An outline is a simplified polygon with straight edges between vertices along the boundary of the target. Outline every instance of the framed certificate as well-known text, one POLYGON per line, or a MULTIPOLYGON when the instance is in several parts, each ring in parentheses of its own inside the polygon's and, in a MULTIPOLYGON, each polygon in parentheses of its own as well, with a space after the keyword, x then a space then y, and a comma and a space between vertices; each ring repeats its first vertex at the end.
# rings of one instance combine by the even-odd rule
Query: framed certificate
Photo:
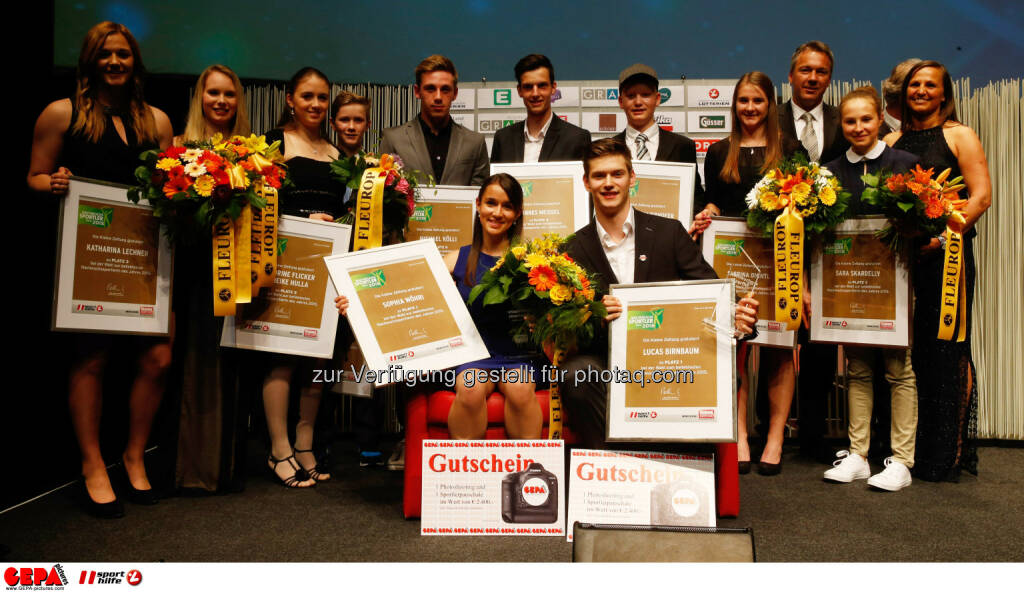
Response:
POLYGON ((351 226, 286 215, 279 218, 277 250, 278 262, 273 287, 263 291, 248 304, 238 306, 236 315, 225 317, 222 333, 221 346, 323 358, 333 357, 339 315, 334 304, 336 293, 327 273, 324 256, 347 252, 351 233, 351 226))
POLYGON ((610 324, 609 375, 596 378, 609 383, 607 439, 611 441, 657 441, 728 442, 736 440, 736 371, 734 325, 734 285, 731 280, 718 280, 619 285, 611 285, 610 294, 622 301, 623 313, 610 324))
POLYGON ((166 335, 169 328, 172 267, 172 253, 170 243, 148 205, 131 203, 127 197, 127 186, 76 177, 72 177, 60 212, 52 329, 60 331, 166 335))
POLYGON ((630 201, 633 206, 644 212, 678 220, 687 228, 693 216, 693 200, 696 165, 692 163, 682 163, 633 160, 632 165, 638 181, 630 188, 630 201))
POLYGON ((565 162, 525 163, 491 163, 491 174, 502 172, 507 173, 516 178, 522 186, 524 195, 523 238, 527 240, 539 237, 546 233, 556 233, 565 237, 587 224, 589 197, 583 184, 583 166, 581 161, 565 162))
POLYGON ((410 373, 443 370, 463 363, 487 358, 489 354, 463 301, 433 241, 420 240, 400 244, 327 257, 326 264, 336 290, 350 300, 349 321, 367 363, 370 382, 385 384, 406 380, 410 373))
POLYGON ((849 219, 836 227, 834 239, 815 242, 813 247, 810 283, 812 311, 810 341, 897 347, 910 347, 910 297, 908 269, 905 262, 885 244, 873 235, 888 223, 883 216, 849 219))
POLYGON ((419 188, 414 210, 409 220, 406 241, 433 239, 442 256, 453 250, 472 243, 472 232, 476 198, 480 191, 480 187, 444 186, 419 188))
MULTIPOLYGON (((772 282, 774 249, 772 240, 749 228, 744 218, 715 217, 702 236, 702 253, 706 261, 712 266, 719 277, 733 279, 736 283, 737 297, 741 298, 750 295, 761 303, 761 310, 771 310, 770 304, 774 298, 772 282)), ((765 346, 795 348, 797 341, 797 330, 785 330, 785 325, 770 318, 759 318, 757 324, 758 336, 749 343, 765 346)))

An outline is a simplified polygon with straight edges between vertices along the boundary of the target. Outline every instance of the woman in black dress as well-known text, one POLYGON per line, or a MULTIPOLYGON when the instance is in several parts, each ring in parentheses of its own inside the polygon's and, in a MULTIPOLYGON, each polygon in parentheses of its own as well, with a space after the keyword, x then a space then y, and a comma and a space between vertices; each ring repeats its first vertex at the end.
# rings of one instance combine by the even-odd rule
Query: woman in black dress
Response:
MULTIPOLYGON (((298 71, 288 82, 286 98, 287 105, 275 129, 266 134, 266 142, 282 141, 281 148, 293 187, 280 193, 280 210, 282 214, 305 217, 330 222, 343 213, 344 188, 330 174, 330 163, 338 157, 339 151, 325 138, 330 107, 330 85, 325 75, 315 68, 307 67, 298 71)), ((274 355, 271 369, 263 384, 263 399, 271 447, 268 465, 287 487, 306 487, 330 478, 330 474, 318 465, 313 450, 314 424, 320 404, 322 390, 311 385, 315 361, 311 358, 274 355), (294 448, 289 440, 287 426, 289 390, 293 373, 301 383, 298 422, 296 426, 294 448)))
MULTIPOLYGON (((745 200, 747 194, 767 171, 778 165, 784 154, 779 128, 774 86, 769 77, 762 72, 754 71, 742 75, 734 90, 732 112, 734 124, 729 137, 714 144, 709 148, 705 162, 705 202, 696 204, 701 210, 694 220, 695 234, 702 232, 713 216, 745 217, 748 207, 745 200)), ((775 474, 780 467, 785 426, 793 396, 795 376, 791 349, 759 347, 761 364, 769 381, 769 428, 758 469, 762 474, 775 474)), ((747 473, 750 469, 750 451, 747 439, 747 379, 745 371, 749 346, 742 344, 739 355, 740 384, 738 388, 738 456, 740 473, 747 473)))
POLYGON ((917 377, 919 412, 914 475, 928 481, 958 481, 961 469, 977 475, 977 451, 972 439, 976 436, 977 378, 971 354, 971 318, 976 271, 973 251, 974 225, 991 204, 991 186, 986 156, 979 139, 973 130, 957 121, 951 77, 942 64, 928 60, 914 66, 904 80, 901 97, 903 113, 901 130, 887 135, 884 140, 888 145, 917 155, 923 168, 933 168, 935 173, 951 168, 950 178, 963 175, 967 196, 963 248, 966 318, 956 320, 955 328, 966 322, 966 338, 963 342, 938 340, 941 290, 946 233, 922 241, 912 268, 915 297, 912 363, 917 377))
MULTIPOLYGON (((77 66, 77 88, 74 97, 49 104, 40 115, 35 126, 28 183, 32 189, 60 196, 67 194, 69 177, 73 175, 132 185, 141 151, 169 147, 173 134, 169 119, 162 111, 145 103, 142 88, 144 69, 137 42, 125 26, 108 21, 97 24, 87 32, 77 66)), ((130 487, 129 500, 147 504, 157 502, 144 466, 144 450, 164 389, 164 376, 170 361, 170 347, 166 339, 117 337, 85 333, 74 334, 69 386, 69 407, 82 458, 82 471, 88 509, 100 517, 113 518, 123 516, 123 508, 112 487, 100 449, 99 438, 103 379, 112 346, 125 345, 138 355, 138 372, 131 388, 128 443, 122 456, 130 487)))

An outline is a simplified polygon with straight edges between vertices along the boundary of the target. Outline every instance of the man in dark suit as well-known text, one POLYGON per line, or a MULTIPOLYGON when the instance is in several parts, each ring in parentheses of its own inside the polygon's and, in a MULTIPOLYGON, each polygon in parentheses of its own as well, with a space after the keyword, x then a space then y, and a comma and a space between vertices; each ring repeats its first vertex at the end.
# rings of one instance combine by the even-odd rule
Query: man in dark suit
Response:
MULTIPOLYGON (((779 106, 778 112, 784 145, 788 144, 807 154, 810 160, 825 163, 842 156, 850 146, 842 133, 839 109, 823 102, 824 94, 830 84, 834 61, 832 50, 822 41, 810 41, 799 46, 792 55, 789 81, 792 86, 792 99, 779 106)), ((800 356, 800 371, 798 379, 799 438, 800 450, 803 455, 822 462, 832 462, 831 449, 824 443, 826 404, 829 394, 833 392, 837 368, 837 346, 828 344, 809 343, 808 331, 810 294, 805 294, 804 326, 799 330, 800 356)), ((758 414, 763 424, 767 425, 767 386, 769 377, 762 374, 759 381, 758 414)))
POLYGON ((778 111, 781 130, 784 140, 795 141, 801 146, 810 159, 821 163, 828 162, 842 155, 850 146, 841 132, 839 109, 823 102, 823 97, 830 84, 834 61, 832 50, 822 41, 811 41, 798 46, 791 58, 791 67, 788 78, 792 88, 792 99, 779 106, 778 111))
MULTIPOLYGON (((566 250, 584 269, 599 274, 596 289, 608 311, 608 322, 621 316, 622 306, 618 299, 607 294, 609 283, 640 283, 681 280, 712 279, 717 277, 679 221, 637 211, 630 205, 629 190, 635 181, 629 148, 619 139, 609 138, 593 142, 584 157, 584 183, 592 199, 595 215, 588 225, 578 230, 566 250)), ((599 382, 577 383, 570 379, 561 386, 568 417, 573 430, 580 436, 582 445, 588 448, 605 448, 607 385, 599 382)), ((607 366, 607 334, 603 333, 586 351, 570 357, 561 367, 567 377, 576 377, 576 370, 603 369, 607 366)), ((736 308, 735 327, 740 334, 750 335, 756 323, 758 301, 744 297, 736 308)))
POLYGON ((517 91, 527 110, 527 120, 496 131, 491 154, 491 162, 506 163, 565 161, 580 160, 591 142, 590 132, 564 121, 552 113, 551 98, 557 89, 553 66, 548 58, 539 54, 531 54, 521 59, 515 66, 514 71, 517 81, 517 91))
POLYGON ((380 151, 386 153, 397 153, 407 168, 416 171, 419 182, 427 182, 430 175, 438 185, 480 185, 489 174, 489 161, 483 136, 455 123, 450 116, 451 105, 458 93, 457 74, 453 63, 443 55, 432 55, 422 61, 415 70, 416 82, 413 93, 422 101, 419 116, 402 125, 384 130, 380 151))
MULTIPOLYGON (((654 68, 638 63, 623 70, 619 76, 619 105, 626 115, 628 125, 625 130, 614 137, 624 142, 628 147, 634 160, 650 160, 696 164, 696 143, 688 137, 660 129, 655 122, 655 111, 660 102, 659 81, 654 68)), ((704 191, 698 169, 695 178, 695 203, 702 203, 704 191)))

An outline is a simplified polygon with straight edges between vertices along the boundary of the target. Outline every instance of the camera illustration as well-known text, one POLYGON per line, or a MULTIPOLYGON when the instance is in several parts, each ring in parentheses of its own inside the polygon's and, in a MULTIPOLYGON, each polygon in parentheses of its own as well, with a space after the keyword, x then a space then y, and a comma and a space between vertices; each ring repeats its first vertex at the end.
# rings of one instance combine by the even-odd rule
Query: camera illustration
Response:
POLYGON ((660 484, 652 488, 650 505, 651 509, 651 525, 688 526, 707 526, 709 519, 709 504, 707 487, 691 479, 682 479, 677 481, 660 484))
POLYGON ((558 491, 557 480, 554 474, 548 471, 539 463, 531 463, 526 470, 506 475, 502 481, 502 520, 507 523, 554 523, 558 516, 558 491))

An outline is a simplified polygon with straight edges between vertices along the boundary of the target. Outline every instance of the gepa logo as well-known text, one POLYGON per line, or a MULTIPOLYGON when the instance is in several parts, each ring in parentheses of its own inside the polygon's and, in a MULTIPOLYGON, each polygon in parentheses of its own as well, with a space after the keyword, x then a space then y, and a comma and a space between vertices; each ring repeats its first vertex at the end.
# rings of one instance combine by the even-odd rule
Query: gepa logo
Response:
POLYGON ((44 587, 55 589, 61 589, 69 583, 61 565, 56 564, 48 570, 40 567, 33 568, 25 567, 20 568, 8 567, 4 572, 4 580, 9 588, 22 587, 32 587, 36 589, 48 589, 44 587))

